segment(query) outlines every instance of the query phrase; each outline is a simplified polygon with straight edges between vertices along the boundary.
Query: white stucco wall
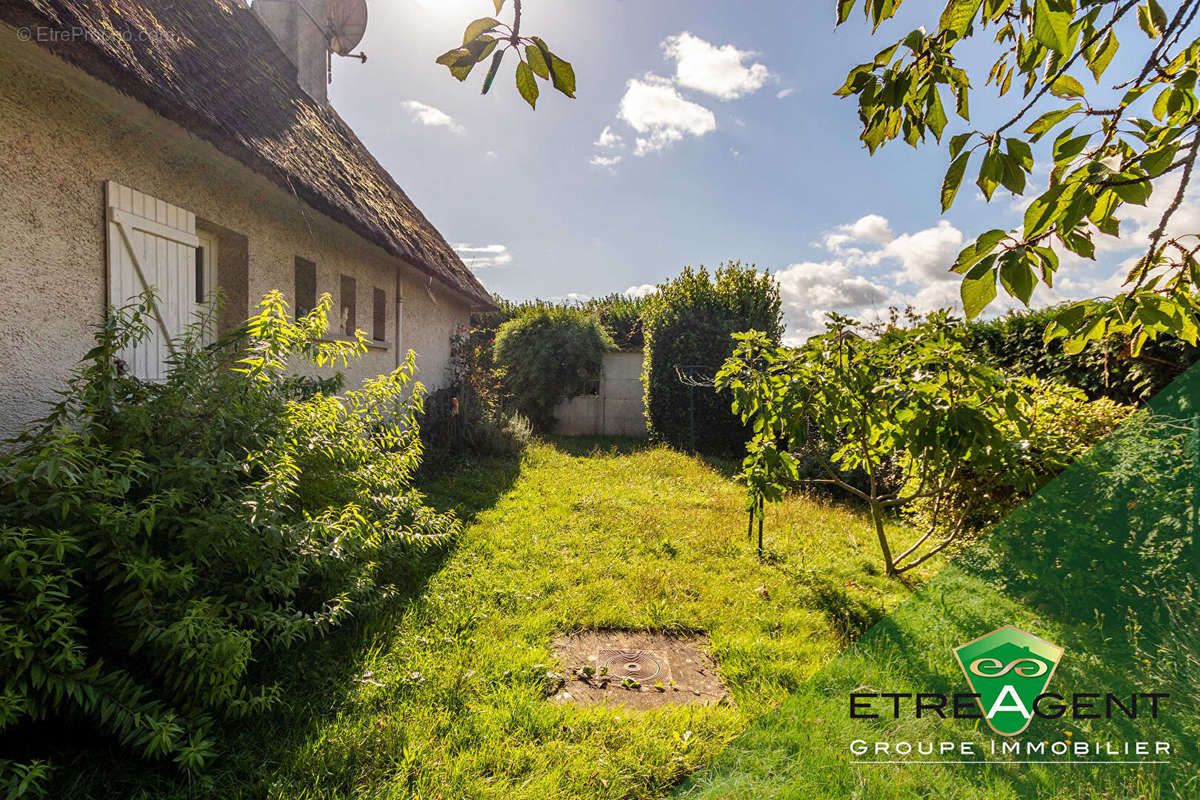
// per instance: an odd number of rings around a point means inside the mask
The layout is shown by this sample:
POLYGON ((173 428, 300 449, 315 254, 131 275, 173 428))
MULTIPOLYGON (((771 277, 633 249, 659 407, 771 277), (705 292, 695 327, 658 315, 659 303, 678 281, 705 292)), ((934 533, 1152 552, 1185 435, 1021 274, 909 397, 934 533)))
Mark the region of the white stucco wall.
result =
POLYGON ((649 434, 644 412, 643 391, 640 379, 643 357, 642 352, 613 352, 604 354, 602 375, 598 394, 581 396, 568 399, 555 408, 556 425, 555 432, 562 435, 594 435, 644 437, 649 434))
POLYGON ((200 219, 245 237, 248 283, 240 293, 248 308, 231 308, 226 317, 244 319, 268 290, 279 289, 293 302, 295 257, 300 256, 317 264, 317 291, 332 293, 336 306, 342 273, 357 279, 357 326, 371 334, 372 289, 377 286, 388 293, 387 338, 395 338, 397 273, 403 306, 401 347, 376 348, 345 372, 351 384, 393 369, 405 350, 416 349, 421 380, 431 388, 443 383, 451 333, 470 321, 467 303, 410 266, 321 214, 177 126, 31 44, 18 43, 12 30, 0 25, 0 287, 0 436, 45 413, 46 405, 90 344, 93 326, 101 321, 106 301, 106 237, 104 183, 111 179, 195 213, 200 219))

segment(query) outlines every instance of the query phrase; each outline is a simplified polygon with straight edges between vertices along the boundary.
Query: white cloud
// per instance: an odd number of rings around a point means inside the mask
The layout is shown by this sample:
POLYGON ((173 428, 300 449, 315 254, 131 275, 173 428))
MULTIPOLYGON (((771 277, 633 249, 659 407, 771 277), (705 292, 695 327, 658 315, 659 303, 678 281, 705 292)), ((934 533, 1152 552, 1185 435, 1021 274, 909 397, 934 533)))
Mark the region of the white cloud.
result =
POLYGON ((627 297, 634 298, 642 298, 654 294, 657 290, 657 286, 652 284, 642 284, 627 288, 622 294, 627 297))
POLYGON ((501 244, 477 245, 466 243, 458 243, 451 246, 458 253, 464 264, 471 269, 483 269, 507 265, 512 262, 513 258, 507 247, 501 244))
POLYGON ((573 293, 555 296, 549 298, 549 302, 555 304, 572 304, 583 303, 593 298, 591 295, 583 293, 573 293))
POLYGON ((963 234, 945 219, 930 228, 896 236, 887 219, 877 214, 868 214, 853 222, 841 225, 823 236, 820 245, 830 254, 827 259, 793 264, 774 274, 780 283, 789 343, 797 343, 824 329, 825 312, 836 311, 867 321, 883 319, 888 308, 911 306, 919 312, 960 307, 958 277, 947 271, 962 246, 963 234))
POLYGON ((684 32, 664 40, 662 46, 665 54, 676 62, 675 81, 681 86, 710 94, 722 100, 731 100, 753 93, 762 87, 772 76, 767 67, 760 63, 745 64, 756 55, 750 51, 742 51, 730 44, 716 46, 688 32, 684 32))
POLYGON ((647 75, 643 78, 629 80, 625 94, 620 103, 618 118, 629 124, 639 135, 635 142, 635 155, 640 156, 659 151, 682 140, 685 135, 700 137, 716 130, 716 119, 712 111, 682 97, 669 80, 655 75, 647 75))
POLYGON ((594 143, 595 146, 603 148, 616 148, 622 146, 624 141, 623 137, 615 133, 610 126, 606 126, 598 138, 594 143))
POLYGON ((854 222, 838 226, 834 232, 826 234, 822 241, 826 248, 836 252, 846 244, 864 242, 872 242, 876 244, 885 244, 891 241, 894 236, 887 219, 877 214, 868 214, 854 222))
POLYGON ((889 294, 887 288, 851 271, 850 267, 838 260, 823 262, 804 262, 790 265, 774 274, 780 285, 786 329, 786 338, 789 343, 799 343, 824 329, 824 314, 831 310, 850 312, 876 306, 884 302, 889 294))
POLYGON ((784 99, 791 95, 795 92, 794 88, 788 87, 790 88, 785 88, 777 92, 776 97, 778 99, 784 99))
POLYGON ((589 163, 594 166, 611 169, 621 162, 622 158, 620 155, 608 157, 599 155, 594 155, 589 163))
POLYGON ((455 133, 462 134, 465 129, 447 113, 433 106, 414 100, 404 102, 403 106, 410 112, 413 119, 423 125, 434 127, 446 127, 455 133))
POLYGON ((936 226, 910 234, 904 234, 887 242, 879 254, 881 259, 892 259, 900 262, 902 268, 895 276, 899 283, 955 282, 956 286, 961 277, 949 271, 963 245, 963 234, 946 220, 940 220, 936 226))

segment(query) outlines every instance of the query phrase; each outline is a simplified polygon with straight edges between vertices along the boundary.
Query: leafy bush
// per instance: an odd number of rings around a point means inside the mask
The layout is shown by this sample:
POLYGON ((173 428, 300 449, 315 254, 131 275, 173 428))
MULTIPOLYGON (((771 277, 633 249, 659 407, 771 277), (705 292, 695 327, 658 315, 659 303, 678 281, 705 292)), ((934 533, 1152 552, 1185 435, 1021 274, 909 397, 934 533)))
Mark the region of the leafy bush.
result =
MULTIPOLYGON (((385 604, 403 588, 399 572, 417 553, 454 536, 459 523, 428 508, 410 480, 422 457, 416 422, 424 389, 413 381, 414 354, 399 368, 337 398, 315 391, 302 400, 284 370, 301 359, 321 366, 344 364, 365 351, 365 342, 326 342, 328 296, 311 315, 292 322, 281 294, 271 293, 243 330, 206 348, 197 328, 175 343, 166 382, 150 384, 121 373, 119 354, 148 334, 149 302, 112 313, 48 418, 10 443, 0 468, 0 731, 22 724, 83 723, 146 758, 170 758, 183 769, 197 770, 217 754, 213 723, 260 713, 279 702, 281 687, 250 678, 251 665, 264 654, 315 637, 385 604)), ((37 771, 39 760, 6 767, 0 787, 37 771)))
POLYGON ((524 315, 545 310, 564 309, 582 311, 595 317, 614 341, 619 350, 627 352, 642 351, 644 343, 642 317, 650 302, 650 296, 632 297, 617 292, 607 296, 578 302, 557 303, 541 300, 518 302, 499 300, 500 310, 488 312, 478 312, 472 315, 472 333, 491 340, 503 323, 524 315))
MULTIPOLYGON (((649 428, 654 437, 681 449, 690 445, 689 389, 679 381, 676 365, 702 366, 710 379, 735 349, 732 334, 752 330, 765 333, 769 341, 778 344, 783 332, 779 285, 767 274, 731 261, 710 275, 707 270, 686 268, 678 277, 660 286, 658 292, 651 297, 643 319, 646 344, 642 380, 649 428)), ((730 395, 698 388, 694 393, 696 448, 705 453, 726 454, 741 450, 748 437, 746 430, 730 410, 730 395)))
MULTIPOLYGON (((1084 454, 1128 416, 1133 409, 1105 398, 1090 400, 1082 390, 1059 383, 1031 378, 1023 381, 1021 387, 1027 403, 1020 425, 1009 419, 1001 423, 1002 433, 1010 442, 1008 465, 1005 470, 978 470, 967 467, 961 471, 953 487, 940 501, 950 517, 964 520, 967 527, 979 529, 996 523, 1043 485, 1084 454)), ((933 498, 917 498, 907 510, 918 524, 928 524, 936 511, 933 498)))
POLYGON ((590 300, 583 304, 582 308, 595 314, 605 329, 613 339, 619 350, 626 352, 635 352, 644 350, 644 314, 650 303, 650 297, 633 298, 619 294, 614 294, 601 298, 590 300))
POLYGON ((496 363, 504 372, 504 382, 512 393, 517 408, 540 430, 549 430, 554 424, 553 410, 562 400, 588 391, 601 376, 604 352, 615 349, 614 343, 594 317, 578 310, 559 308, 535 310, 502 324, 496 337, 494 354, 496 363))
POLYGON ((1111 340, 1090 342, 1079 354, 1065 354, 1061 339, 1044 344, 1044 333, 1059 309, 1044 310, 1010 314, 993 320, 971 322, 967 326, 973 349, 984 359, 1011 374, 1061 381, 1084 390, 1091 399, 1104 397, 1123 404, 1141 404, 1160 391, 1189 366, 1200 359, 1200 349, 1177 338, 1165 337, 1146 342, 1137 358, 1131 355, 1126 344, 1111 340))
POLYGON ((426 400, 420 420, 423 442, 426 447, 425 469, 434 472, 443 471, 472 458, 487 455, 509 456, 518 454, 530 441, 532 434, 530 422, 509 407, 499 371, 483 365, 491 362, 492 341, 482 341, 476 330, 463 328, 451 338, 451 352, 447 372, 447 385, 431 394, 426 400))

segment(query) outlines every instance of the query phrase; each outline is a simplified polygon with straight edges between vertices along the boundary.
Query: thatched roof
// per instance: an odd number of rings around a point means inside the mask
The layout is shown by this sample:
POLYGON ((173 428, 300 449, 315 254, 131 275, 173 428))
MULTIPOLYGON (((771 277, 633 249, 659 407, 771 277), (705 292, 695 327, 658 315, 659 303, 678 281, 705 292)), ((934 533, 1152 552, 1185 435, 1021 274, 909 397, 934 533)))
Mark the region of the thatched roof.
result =
POLYGON ((294 67, 243 0, 0 0, 0 19, 16 27, 37 26, 81 32, 64 40, 42 42, 53 53, 170 119, 393 254, 407 260, 439 282, 467 298, 477 308, 494 308, 492 298, 446 241, 329 105, 317 103, 299 88, 294 67))

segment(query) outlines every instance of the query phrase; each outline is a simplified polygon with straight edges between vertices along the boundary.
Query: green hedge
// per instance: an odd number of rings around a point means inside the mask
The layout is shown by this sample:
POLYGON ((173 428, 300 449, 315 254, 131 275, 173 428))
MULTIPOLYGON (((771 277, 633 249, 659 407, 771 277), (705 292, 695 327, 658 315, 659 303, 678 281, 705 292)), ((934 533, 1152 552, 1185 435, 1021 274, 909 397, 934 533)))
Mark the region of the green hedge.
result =
MULTIPOLYGON (((659 286, 658 292, 651 297, 643 318, 646 344, 642 378, 647 419, 652 436, 681 449, 690 446, 689 388, 681 383, 676 372, 676 365, 701 365, 711 378, 734 350, 732 334, 752 330, 764 332, 777 344, 783 331, 779 286, 767 273, 730 261, 711 275, 705 268, 687 268, 677 277, 659 286)), ((694 390, 696 448, 709 454, 728 454, 742 451, 748 435, 731 410, 731 399, 726 394, 703 388, 694 390)))
MULTIPOLYGON (((112 314, 49 417, 6 446, 0 461, 0 733, 18 740, 18 725, 85 727, 143 757, 169 760, 194 771, 220 754, 214 723, 259 714, 278 703, 282 690, 257 666, 265 654, 314 638, 387 604, 409 587, 405 574, 422 550, 448 541, 460 523, 429 508, 411 484, 422 454, 415 421, 424 391, 413 380, 416 359, 411 352, 402 367, 338 398, 322 393, 320 383, 299 384, 284 373, 297 360, 338 367, 366 352, 365 342, 325 342, 328 295, 311 315, 292 322, 281 295, 273 292, 243 331, 205 348, 199 329, 176 343, 167 380, 151 384, 126 375, 118 355, 149 334, 149 301, 112 314)), ((20 764, 0 761, 0 785, 39 776, 45 755, 28 749, 20 764)), ((40 779, 22 790, 34 794, 40 779)))
POLYGON ((1175 338, 1165 338, 1147 343, 1137 358, 1130 357, 1122 342, 1092 342, 1078 355, 1064 354, 1061 339, 1044 345, 1043 334, 1056 309, 1007 314, 997 319, 969 323, 967 329, 976 350, 983 359, 1011 374, 1062 381, 1083 390, 1093 399, 1104 397, 1123 404, 1142 404, 1163 389, 1175 378, 1200 358, 1200 349, 1175 338))
POLYGON ((499 310, 488 312, 476 312, 471 317, 472 334, 483 338, 492 339, 504 323, 522 316, 542 311, 565 310, 581 311, 596 318, 620 351, 631 352, 642 351, 644 343, 642 317, 650 301, 649 297, 630 297, 617 292, 603 297, 593 298, 579 302, 561 303, 539 300, 516 302, 499 299, 499 310))
POLYGON ((511 392, 517 408, 539 430, 550 430, 554 423, 553 410, 562 400, 587 392, 601 376, 604 352, 616 349, 613 341, 593 316, 579 310, 567 308, 539 308, 503 323, 496 336, 494 353, 496 365, 503 370, 503 381, 511 392))

